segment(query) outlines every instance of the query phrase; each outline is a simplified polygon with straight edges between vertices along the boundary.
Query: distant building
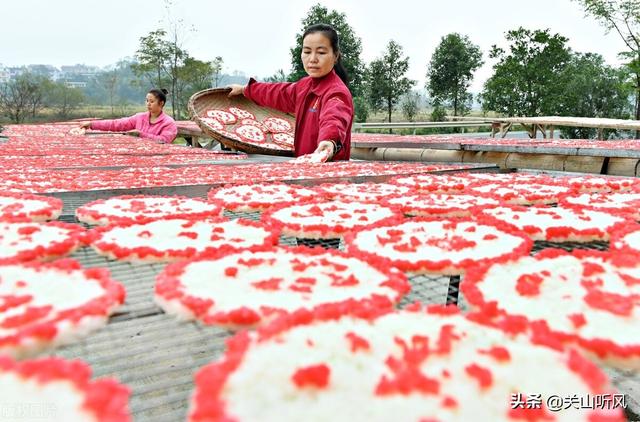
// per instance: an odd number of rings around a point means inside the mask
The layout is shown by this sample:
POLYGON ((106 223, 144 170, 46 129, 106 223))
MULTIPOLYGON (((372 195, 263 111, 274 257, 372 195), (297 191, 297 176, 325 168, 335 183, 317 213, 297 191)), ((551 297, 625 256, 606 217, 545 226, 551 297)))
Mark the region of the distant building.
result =
POLYGON ((7 68, 0 64, 0 84, 9 82, 10 78, 10 74, 7 68))
POLYGON ((32 64, 27 66, 27 70, 31 73, 39 76, 43 76, 48 78, 52 78, 55 73, 59 71, 57 68, 51 65, 39 64, 32 64))
POLYGON ((67 77, 72 75, 76 76, 80 76, 89 77, 94 76, 100 72, 100 68, 96 66, 89 66, 82 64, 78 64, 71 66, 61 66, 60 70, 63 74, 67 76, 67 77))
POLYGON ((64 81, 65 86, 69 87, 70 88, 84 88, 87 86, 87 82, 77 81, 64 81))

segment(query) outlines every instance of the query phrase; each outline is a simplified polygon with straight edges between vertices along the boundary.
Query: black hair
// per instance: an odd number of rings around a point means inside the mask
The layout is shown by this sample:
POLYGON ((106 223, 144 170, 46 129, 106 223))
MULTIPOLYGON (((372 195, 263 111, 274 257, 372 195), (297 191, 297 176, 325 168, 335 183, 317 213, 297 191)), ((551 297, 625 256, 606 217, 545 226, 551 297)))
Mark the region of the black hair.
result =
POLYGON ((302 41, 309 34, 320 32, 328 39, 329 39, 334 53, 337 57, 337 61, 334 65, 334 69, 336 73, 347 87, 349 78, 342 61, 342 55, 339 44, 339 37, 334 27, 328 24, 319 23, 309 26, 305 31, 302 37, 302 41))
POLYGON ((155 89, 151 89, 148 93, 154 95, 158 101, 160 101, 166 104, 168 90, 163 88, 161 89, 153 88, 155 89))

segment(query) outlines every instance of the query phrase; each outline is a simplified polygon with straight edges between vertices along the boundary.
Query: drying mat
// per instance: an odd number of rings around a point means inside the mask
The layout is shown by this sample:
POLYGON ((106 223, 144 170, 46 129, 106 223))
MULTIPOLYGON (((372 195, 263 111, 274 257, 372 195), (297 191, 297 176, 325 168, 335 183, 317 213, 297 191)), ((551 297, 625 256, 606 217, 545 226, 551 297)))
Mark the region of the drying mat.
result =
MULTIPOLYGON (((291 157, 294 155, 293 150, 286 149, 282 149, 271 142, 271 134, 267 134, 267 138, 264 144, 273 146, 273 148, 237 140, 222 134, 214 130, 202 121, 202 117, 206 117, 205 112, 210 109, 217 109, 226 110, 230 107, 237 107, 250 112, 255 116, 257 121, 261 122, 268 117, 276 117, 284 119, 290 122, 291 126, 295 129, 295 121, 293 117, 287 114, 274 109, 259 106, 241 95, 230 98, 227 96, 231 89, 225 88, 214 88, 195 93, 189 100, 188 105, 189 112, 192 118, 202 130, 206 134, 227 147, 248 153, 285 156, 291 157)), ((233 133, 240 120, 239 118, 236 124, 225 125, 225 130, 233 133)))
MULTIPOLYGON (((135 264, 119 261, 111 261, 95 254, 91 248, 83 248, 72 255, 86 267, 109 267, 114 279, 119 281, 127 288, 127 298, 125 304, 110 320, 107 326, 80 342, 59 349, 53 354, 67 358, 81 358, 91 365, 96 377, 113 376, 132 387, 130 407, 135 421, 171 422, 185 420, 188 410, 190 394, 193 388, 193 375, 200 367, 221 356, 225 346, 224 342, 232 333, 226 330, 194 323, 177 321, 173 316, 164 314, 152 299, 156 275, 164 268, 164 264, 135 264)), ((402 308, 416 301, 431 304, 457 303, 463 311, 468 308, 458 293, 458 281, 454 278, 422 275, 409 278, 413 290, 398 306, 402 308)), ((607 369, 616 387, 626 394, 630 408, 627 415, 630 420, 637 419, 636 413, 640 411, 638 390, 640 379, 638 375, 607 369)), ((533 253, 548 247, 557 247, 568 250, 583 248, 608 250, 608 242, 570 243, 535 242, 533 253)), ((224 211, 226 217, 259 220, 260 212, 245 213, 224 211)), ((72 214, 63 211, 62 221, 77 222, 72 214)), ((296 245, 296 238, 282 237, 281 244, 296 245)), ((77 198, 77 203, 84 202, 77 198)))

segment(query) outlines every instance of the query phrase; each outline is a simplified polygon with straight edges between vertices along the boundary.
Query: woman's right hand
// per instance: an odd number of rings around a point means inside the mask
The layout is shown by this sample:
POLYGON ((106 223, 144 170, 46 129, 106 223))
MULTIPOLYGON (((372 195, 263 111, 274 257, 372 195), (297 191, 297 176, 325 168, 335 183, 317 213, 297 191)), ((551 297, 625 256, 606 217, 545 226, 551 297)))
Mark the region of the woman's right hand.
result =
POLYGON ((236 96, 244 94, 245 85, 234 84, 230 84, 227 88, 231 88, 231 90, 228 95, 230 97, 236 96))

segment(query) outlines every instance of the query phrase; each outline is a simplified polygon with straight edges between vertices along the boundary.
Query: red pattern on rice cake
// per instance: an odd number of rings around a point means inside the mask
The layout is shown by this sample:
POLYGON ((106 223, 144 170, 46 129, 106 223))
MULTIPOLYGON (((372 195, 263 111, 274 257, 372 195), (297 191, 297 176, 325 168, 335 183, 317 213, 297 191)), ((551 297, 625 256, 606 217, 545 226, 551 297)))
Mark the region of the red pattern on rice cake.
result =
POLYGON ((491 321, 500 324, 511 322, 517 323, 513 330, 530 334, 535 341, 545 340, 557 348, 567 345, 579 347, 591 357, 605 364, 620 368, 640 369, 640 315, 640 256, 609 252, 576 249, 572 252, 556 249, 546 249, 531 257, 523 257, 509 264, 494 265, 469 271, 462 285, 462 292, 469 303, 476 309, 482 310, 491 321))
POLYGON ((271 134, 271 138, 273 143, 281 147, 288 149, 294 149, 294 136, 290 133, 284 132, 282 133, 275 133, 271 134))
POLYGON ((356 231, 345 236, 348 251, 367 255, 372 259, 384 258, 390 260, 398 269, 417 274, 428 273, 454 275, 464 273, 469 269, 483 264, 512 261, 524 255, 528 255, 532 247, 532 241, 525 234, 510 227, 498 227, 493 219, 481 218, 438 219, 423 217, 417 217, 398 224, 379 225, 369 229, 356 231))
POLYGON ((62 211, 63 203, 60 199, 52 197, 22 193, 0 192, 0 220, 23 218, 33 221, 43 221, 54 220, 58 218, 62 211))
POLYGON ((628 224, 631 217, 623 214, 607 213, 589 209, 569 208, 561 206, 555 207, 537 205, 532 207, 512 206, 505 206, 480 209, 481 213, 502 222, 513 226, 529 235, 533 240, 559 242, 567 241, 576 242, 586 242, 602 240, 609 240, 610 233, 619 226, 628 224))
POLYGON ((499 198, 507 204, 516 205, 549 204, 558 203, 562 197, 573 192, 571 187, 558 183, 550 184, 528 183, 524 182, 512 185, 504 183, 480 183, 473 185, 468 188, 468 192, 477 195, 491 195, 499 198))
POLYGON ((211 117, 202 117, 204 118, 199 119, 207 125, 207 126, 216 131, 223 130, 225 126, 225 125, 219 118, 211 117))
POLYGON ((328 183, 319 185, 313 188, 329 200, 342 200, 346 201, 353 200, 365 202, 377 202, 394 195, 406 195, 410 193, 411 189, 407 186, 385 183, 328 183))
POLYGON ((222 203, 225 209, 240 212, 249 212, 262 211, 272 207, 303 202, 310 200, 318 195, 315 191, 298 185, 278 183, 273 183, 269 184, 254 184, 232 185, 210 190, 208 194, 208 199, 222 203))
POLYGON ((226 125, 231 124, 235 124, 237 120, 237 117, 229 111, 218 109, 210 109, 205 112, 205 116, 207 117, 219 119, 223 123, 226 125))
POLYGON ((233 106, 228 108, 228 112, 232 113, 234 115, 239 119, 251 119, 255 120, 256 118, 254 114, 247 110, 239 107, 233 107, 233 106))
POLYGON ((243 331, 228 341, 226 351, 220 359, 200 369, 196 375, 188 421, 232 420, 236 421, 265 420, 299 421, 313 418, 319 420, 334 420, 337 414, 340 420, 395 420, 410 421, 445 420, 489 420, 493 421, 538 420, 586 421, 603 420, 620 422, 624 420, 623 409, 581 409, 574 407, 555 412, 547 407, 545 399, 552 395, 585 397, 598 394, 610 397, 615 392, 604 372, 573 350, 559 351, 511 335, 508 327, 499 328, 477 323, 473 315, 465 317, 454 308, 434 307, 395 312, 364 306, 328 305, 314 311, 302 310, 281 318, 255 332, 243 331), (539 409, 511 405, 514 393, 528 394, 533 391, 544 397, 539 409), (264 382, 268 382, 270 394, 264 394, 264 382), (554 383, 549 382, 548 374, 553 374, 554 383))
POLYGON ((111 279, 109 271, 102 268, 83 269, 77 261, 70 259, 65 259, 45 264, 36 262, 0 264, 0 353, 6 353, 18 358, 32 355, 46 349, 73 342, 105 324, 109 315, 113 313, 124 301, 125 293, 124 287, 111 279))
POLYGON ((261 129, 256 126, 252 125, 242 125, 235 128, 235 133, 243 140, 252 143, 261 143, 265 142, 266 138, 265 133, 261 129))
POLYGON ((86 232, 82 226, 55 221, 43 223, 19 220, 12 221, 0 221, 0 263, 50 259, 64 256, 71 253, 83 244, 86 232))
POLYGON ((611 232, 610 250, 615 251, 619 251, 625 253, 635 253, 640 254, 640 224, 629 222, 628 224, 619 226, 611 232))
POLYGON ((418 195, 397 195, 386 198, 384 202, 401 207, 405 214, 413 216, 461 217, 466 217, 474 215, 486 206, 495 206, 500 204, 499 200, 489 195, 482 196, 478 195, 452 194, 420 194, 418 195))
POLYGON ((79 221, 89 224, 99 225, 114 224, 165 218, 181 218, 198 219, 221 216, 223 209, 220 202, 211 200, 207 201, 199 198, 191 198, 182 196, 124 195, 93 201, 77 208, 76 215, 79 221))
POLYGON ((143 222, 125 223, 116 225, 99 227, 90 231, 88 236, 95 251, 112 259, 140 262, 163 262, 209 255, 220 250, 231 252, 244 248, 265 248, 277 244, 279 232, 274 226, 242 219, 230 220, 223 218, 213 218, 202 220, 196 220, 173 218, 143 222))
POLYGON ((636 219, 640 219, 640 192, 613 192, 611 193, 586 193, 570 195, 565 196, 560 200, 560 204, 567 207, 574 207, 599 210, 604 212, 627 213, 631 215, 636 219))
POLYGON ((0 399, 0 406, 3 410, 3 416, 13 420, 23 420, 24 417, 36 415, 35 420, 81 421, 102 422, 128 422, 132 420, 128 405, 131 389, 112 378, 91 379, 92 371, 89 365, 79 360, 66 360, 56 357, 45 358, 18 362, 7 356, 0 356, 0 384, 6 387, 0 399), (33 412, 23 413, 31 404, 33 412))
POLYGON ((272 208, 263 213, 262 220, 272 224, 281 225, 283 234, 302 238, 321 239, 338 238, 355 229, 371 227, 378 225, 391 224, 398 221, 402 215, 399 209, 395 207, 366 203, 334 201, 330 202, 318 202, 314 201, 306 204, 296 205, 286 205, 272 208))
POLYGON ((274 117, 268 117, 261 122, 270 133, 293 132, 293 126, 289 121, 282 118, 274 117))
POLYGON ((342 303, 349 306, 365 303, 373 304, 377 307, 392 307, 411 289, 404 275, 383 261, 371 262, 337 251, 303 247, 291 248, 276 248, 260 251, 243 250, 232 254, 225 252, 201 260, 185 261, 169 265, 157 276, 155 300, 168 313, 175 314, 182 319, 196 319, 206 324, 220 325, 229 328, 237 328, 261 324, 285 313, 290 313, 302 308, 313 309, 330 304, 342 303))

